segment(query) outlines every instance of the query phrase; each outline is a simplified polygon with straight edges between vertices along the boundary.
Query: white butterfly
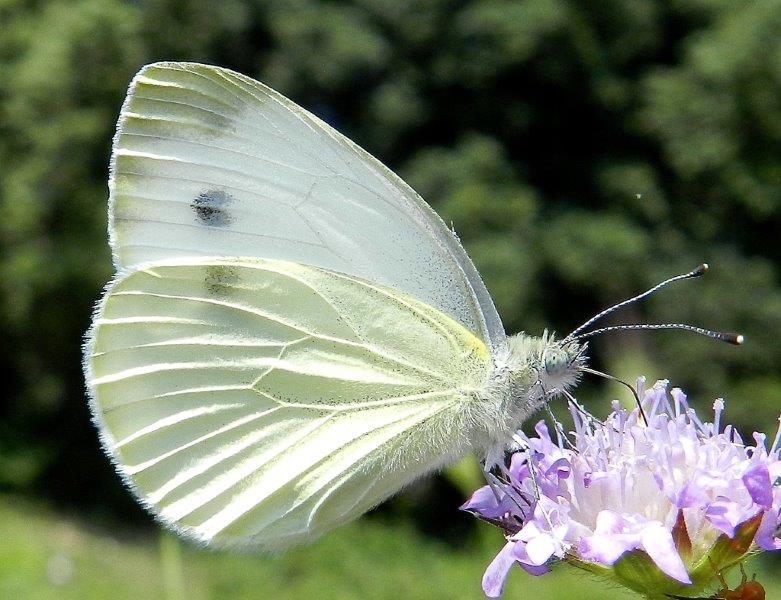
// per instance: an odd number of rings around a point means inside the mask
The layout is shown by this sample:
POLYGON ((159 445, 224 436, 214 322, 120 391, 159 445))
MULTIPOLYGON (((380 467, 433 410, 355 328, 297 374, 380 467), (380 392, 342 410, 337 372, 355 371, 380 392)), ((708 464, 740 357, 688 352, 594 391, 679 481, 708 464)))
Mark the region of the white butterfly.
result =
POLYGON ((110 183, 109 234, 118 274, 97 308, 85 350, 85 369, 93 414, 107 452, 140 501, 175 531, 211 545, 277 549, 310 539, 365 512, 417 478, 474 451, 482 454, 503 447, 522 421, 557 392, 574 384, 583 365, 583 344, 572 338, 560 341, 521 334, 507 338, 486 287, 456 237, 421 198, 389 169, 322 121, 264 85, 227 69, 188 63, 162 63, 145 66, 132 81, 114 140, 110 183))

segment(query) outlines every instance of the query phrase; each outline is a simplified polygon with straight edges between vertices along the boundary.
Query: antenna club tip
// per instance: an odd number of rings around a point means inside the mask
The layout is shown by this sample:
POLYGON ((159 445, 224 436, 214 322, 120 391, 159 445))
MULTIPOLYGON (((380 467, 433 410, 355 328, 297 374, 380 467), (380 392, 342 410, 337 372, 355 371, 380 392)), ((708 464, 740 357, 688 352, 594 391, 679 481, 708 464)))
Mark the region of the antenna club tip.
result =
POLYGON ((708 272, 709 268, 709 267, 708 263, 701 263, 697 268, 692 271, 692 276, 697 277, 701 276, 708 272))
POLYGON ((720 339, 728 343, 735 345, 743 345, 745 341, 745 337, 741 334, 731 333, 722 333, 718 335, 720 339))

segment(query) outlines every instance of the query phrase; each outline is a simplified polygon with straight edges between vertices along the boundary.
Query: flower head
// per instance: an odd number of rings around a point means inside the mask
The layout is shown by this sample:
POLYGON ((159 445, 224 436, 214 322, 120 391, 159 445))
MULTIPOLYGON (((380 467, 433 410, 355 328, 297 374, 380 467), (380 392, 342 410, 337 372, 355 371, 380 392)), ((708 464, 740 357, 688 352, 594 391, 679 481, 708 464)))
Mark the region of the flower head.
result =
POLYGON ((643 379, 637 381, 643 409, 628 411, 615 404, 613 412, 602 423, 572 404, 574 432, 566 437, 558 423, 553 438, 543 420, 537 424, 534 437, 517 434, 523 448, 512 455, 509 466, 499 465, 501 473, 492 484, 479 489, 462 508, 502 528, 508 541, 485 572, 483 587, 489 597, 498 597, 510 568, 516 563, 534 576, 548 572, 550 563, 557 558, 615 578, 623 584, 652 598, 676 593, 697 594, 715 583, 717 572, 740 561, 751 549, 780 550, 779 525, 781 521, 781 463, 778 432, 769 450, 763 434, 754 433, 753 444, 745 444, 733 426, 722 427, 723 400, 715 401, 713 423, 701 422, 679 388, 667 392, 667 381, 657 382, 651 389, 643 390, 643 379))

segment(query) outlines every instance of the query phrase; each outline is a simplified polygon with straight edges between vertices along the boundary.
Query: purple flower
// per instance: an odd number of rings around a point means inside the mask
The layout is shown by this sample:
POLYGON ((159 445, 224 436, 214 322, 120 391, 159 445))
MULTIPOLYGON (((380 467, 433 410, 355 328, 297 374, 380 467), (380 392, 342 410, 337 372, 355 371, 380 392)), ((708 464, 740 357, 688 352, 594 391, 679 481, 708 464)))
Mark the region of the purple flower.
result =
POLYGON ((537 436, 516 435, 523 448, 512 456, 509 466, 499 464, 500 478, 478 490, 462 508, 503 529, 507 543, 487 569, 482 586, 488 597, 498 597, 511 566, 517 564, 534 576, 546 573, 552 560, 563 559, 590 570, 617 571, 612 567, 636 560, 650 562, 660 578, 652 583, 626 580, 628 568, 623 568, 618 580, 641 593, 644 585, 662 586, 669 593, 706 589, 715 576, 712 556, 720 556, 718 568, 731 566, 753 548, 781 550, 778 532, 781 521, 781 428, 768 451, 764 435, 754 434, 753 445, 745 444, 732 426, 721 427, 723 400, 714 402, 714 423, 702 423, 688 404, 684 393, 675 387, 668 394, 666 380, 645 391, 643 378, 637 384, 647 424, 638 408, 628 412, 614 403, 613 411, 603 423, 572 405, 574 431, 567 438, 557 422, 555 440, 542 420, 535 428, 537 436))

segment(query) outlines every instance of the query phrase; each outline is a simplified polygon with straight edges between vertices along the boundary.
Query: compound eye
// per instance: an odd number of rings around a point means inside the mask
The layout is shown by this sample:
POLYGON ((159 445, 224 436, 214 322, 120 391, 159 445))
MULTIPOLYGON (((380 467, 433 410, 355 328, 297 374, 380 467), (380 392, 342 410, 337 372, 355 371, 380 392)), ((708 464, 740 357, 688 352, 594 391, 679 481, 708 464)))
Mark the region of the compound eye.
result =
POLYGON ((556 375, 561 373, 567 369, 567 354, 562 350, 558 348, 547 348, 543 357, 544 368, 548 375, 556 375))

